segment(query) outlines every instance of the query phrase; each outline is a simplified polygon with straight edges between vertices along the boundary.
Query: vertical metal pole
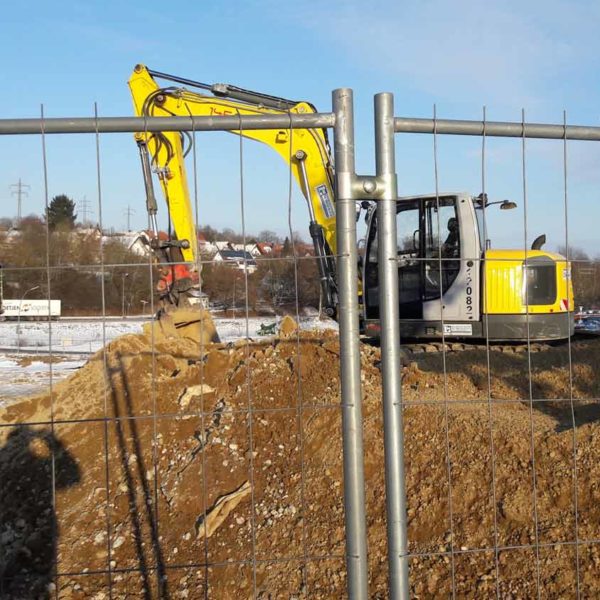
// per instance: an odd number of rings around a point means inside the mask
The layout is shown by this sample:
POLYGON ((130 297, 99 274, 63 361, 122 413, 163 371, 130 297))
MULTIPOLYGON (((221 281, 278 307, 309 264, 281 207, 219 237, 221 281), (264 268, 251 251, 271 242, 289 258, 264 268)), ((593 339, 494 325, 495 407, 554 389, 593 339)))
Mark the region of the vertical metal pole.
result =
POLYGON ((354 145, 353 102, 352 90, 344 88, 333 91, 333 109, 336 117, 334 134, 335 138, 336 198, 338 258, 337 262, 339 295, 338 319, 339 323, 343 443, 345 524, 346 536, 346 557, 348 593, 350 599, 368 599, 366 522, 365 508, 362 415, 362 404, 360 370, 358 281, 355 201, 352 196, 352 183, 355 177, 354 145))
POLYGON ((376 173, 383 190, 377 207, 378 231, 378 250, 379 300, 381 331, 382 385, 383 395, 385 472, 390 599, 409 599, 407 545, 406 498, 403 451, 403 430, 401 384, 398 271, 397 265, 396 207, 397 187, 395 164, 394 117, 393 95, 388 92, 375 95, 375 123, 376 173))

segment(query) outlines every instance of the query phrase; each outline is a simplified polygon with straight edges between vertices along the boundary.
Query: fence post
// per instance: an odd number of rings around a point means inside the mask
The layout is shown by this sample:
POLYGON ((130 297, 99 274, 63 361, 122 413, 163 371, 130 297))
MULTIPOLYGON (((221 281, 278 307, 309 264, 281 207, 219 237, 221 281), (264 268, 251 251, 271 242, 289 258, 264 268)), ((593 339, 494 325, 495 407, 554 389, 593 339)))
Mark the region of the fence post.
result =
POLYGON ((336 222, 338 249, 337 267, 339 295, 338 313, 340 344, 340 367, 342 411, 345 518, 347 583, 349 598, 362 600, 368 597, 367 574, 367 552, 363 452, 362 407, 360 368, 358 282, 356 223, 356 212, 352 186, 355 176, 354 146, 353 103, 352 89, 335 89, 332 97, 335 116, 334 143, 336 174, 336 222))
POLYGON ((396 213, 397 186, 395 164, 394 117, 393 95, 388 92, 375 95, 375 125, 376 175, 383 188, 377 204, 378 234, 378 253, 379 301, 381 337, 382 388, 383 394, 385 470, 390 598, 404 600, 409 598, 407 546, 406 497, 403 452, 403 429, 401 383, 398 270, 397 259, 396 213))

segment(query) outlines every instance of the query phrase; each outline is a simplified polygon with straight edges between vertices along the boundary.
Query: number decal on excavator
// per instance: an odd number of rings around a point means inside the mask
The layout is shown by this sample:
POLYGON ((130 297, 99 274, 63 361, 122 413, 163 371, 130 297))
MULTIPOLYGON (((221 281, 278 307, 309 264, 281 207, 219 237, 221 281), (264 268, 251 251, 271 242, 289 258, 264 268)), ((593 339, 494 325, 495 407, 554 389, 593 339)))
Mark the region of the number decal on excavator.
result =
POLYGON ((473 312, 473 289, 472 285, 473 281, 472 276, 472 271, 471 267, 467 267, 466 274, 466 287, 465 292, 466 298, 465 303, 466 301, 466 312, 470 314, 473 312))

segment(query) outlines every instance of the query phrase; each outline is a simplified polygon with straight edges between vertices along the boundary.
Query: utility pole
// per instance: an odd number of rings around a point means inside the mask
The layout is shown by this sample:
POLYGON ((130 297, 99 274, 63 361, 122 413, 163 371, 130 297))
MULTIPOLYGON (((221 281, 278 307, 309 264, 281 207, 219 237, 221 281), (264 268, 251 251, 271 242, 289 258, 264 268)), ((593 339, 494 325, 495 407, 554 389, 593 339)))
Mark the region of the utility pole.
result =
POLYGON ((17 197, 17 224, 19 224, 21 220, 22 216, 22 200, 23 196, 28 196, 28 193, 25 188, 29 188, 32 187, 22 182, 20 177, 17 184, 11 184, 11 195, 17 197))
POLYGON ((124 210, 124 214, 127 218, 127 231, 131 231, 130 221, 131 217, 135 212, 135 210, 133 209, 128 205, 126 209, 124 210))
POLYGON ((93 212, 90 207, 90 202, 88 201, 86 196, 84 194, 83 199, 80 203, 79 203, 81 207, 82 219, 82 223, 85 227, 85 225, 88 221, 88 213, 92 216, 93 212))

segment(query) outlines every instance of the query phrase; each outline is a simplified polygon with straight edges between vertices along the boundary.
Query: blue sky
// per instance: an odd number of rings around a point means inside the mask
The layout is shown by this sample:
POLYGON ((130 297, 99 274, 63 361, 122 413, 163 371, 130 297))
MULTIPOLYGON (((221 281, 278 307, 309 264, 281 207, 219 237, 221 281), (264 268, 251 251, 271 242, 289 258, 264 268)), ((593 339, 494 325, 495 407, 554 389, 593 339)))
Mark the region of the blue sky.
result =
MULTIPOLYGON (((355 92, 357 170, 364 174, 374 171, 372 97, 380 90, 395 93, 396 115, 430 117, 435 103, 439 118, 480 119, 485 104, 489 120, 520 120, 522 107, 530 121, 562 122, 564 108, 570 123, 600 125, 599 48, 600 5, 596 2, 547 0, 513 1, 437 0, 373 2, 362 0, 286 3, 271 0, 221 3, 193 2, 85 2, 32 0, 26 10, 13 3, 4 7, 0 29, 5 49, 0 118, 38 116, 42 102, 48 116, 91 116, 96 101, 101 115, 133 114, 126 82, 133 66, 140 61, 155 69, 211 83, 221 81, 290 98, 308 100, 322 110, 331 110, 331 89, 350 86, 355 92)), ((200 222, 240 230, 239 189, 239 142, 233 135, 201 134, 197 142, 200 222)), ((565 222, 562 142, 527 142, 527 213, 529 241, 545 231, 551 249, 565 243, 565 222)), ((248 141, 244 145, 244 185, 248 231, 272 229, 284 234, 287 228, 288 177, 285 165, 268 149, 248 141)), ((104 135, 101 140, 101 177, 105 226, 124 227, 124 208, 135 208, 134 226, 145 226, 143 190, 136 148, 129 135, 104 135)), ((511 198, 519 203, 519 210, 494 214, 491 225, 494 247, 524 245, 521 141, 488 139, 486 156, 487 192, 494 199, 511 198)), ((569 143, 569 236, 572 243, 600 256, 596 224, 599 220, 600 146, 592 143, 569 143)), ((92 136, 63 136, 47 138, 50 196, 60 193, 97 205, 95 142, 92 136)), ((22 212, 42 212, 43 200, 41 145, 38 137, 0 139, 0 215, 13 216, 17 208, 9 186, 20 178, 31 186, 22 212)), ((481 139, 438 138, 439 189, 481 192, 481 139)), ((397 166, 401 195, 434 191, 432 136, 397 136, 397 166)), ((293 196, 293 228, 306 233, 305 203, 295 189, 293 196)))

